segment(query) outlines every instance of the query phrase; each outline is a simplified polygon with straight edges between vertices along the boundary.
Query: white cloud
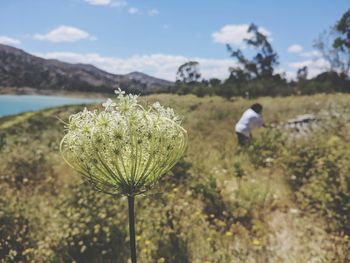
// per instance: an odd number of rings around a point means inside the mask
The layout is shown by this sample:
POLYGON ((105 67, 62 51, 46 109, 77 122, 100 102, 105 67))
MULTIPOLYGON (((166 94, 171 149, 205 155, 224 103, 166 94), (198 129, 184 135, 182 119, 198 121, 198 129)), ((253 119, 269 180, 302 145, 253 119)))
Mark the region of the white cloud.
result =
POLYGON ((314 51, 303 52, 301 55, 301 56, 306 57, 312 57, 310 58, 315 57, 320 57, 323 55, 318 51, 314 50, 314 51))
POLYGON ((4 36, 0 36, 0 44, 9 45, 13 46, 20 45, 21 43, 21 41, 17 39, 4 36))
POLYGON ((165 24, 161 27, 166 30, 170 28, 171 27, 167 24, 165 24))
POLYGON ((128 10, 129 13, 131 14, 135 14, 140 12, 139 9, 138 9, 134 7, 130 7, 128 10))
POLYGON ((323 58, 319 58, 315 60, 307 60, 296 62, 289 63, 288 66, 295 69, 299 69, 305 66, 308 68, 308 77, 311 78, 316 76, 321 73, 330 68, 330 65, 328 61, 327 61, 323 58))
POLYGON ((88 33, 80 29, 74 27, 66 26, 63 25, 56 28, 46 34, 35 34, 33 37, 38 40, 47 41, 56 43, 63 42, 74 42, 80 40, 86 39, 91 40, 95 40, 96 38, 92 36, 88 33))
POLYGON ((175 81, 176 73, 179 66, 188 61, 198 61, 200 64, 200 70, 204 78, 216 78, 225 79, 229 76, 228 68, 235 65, 235 61, 228 59, 212 59, 180 56, 163 54, 135 55, 127 58, 105 57, 95 53, 82 54, 78 53, 60 52, 53 52, 51 53, 36 53, 37 56, 49 59, 56 59, 67 62, 74 63, 80 63, 91 64, 110 73, 117 74, 126 74, 136 70, 159 78, 175 81))
POLYGON ((127 5, 127 1, 123 0, 84 0, 91 5, 109 6, 122 7, 127 5))
POLYGON ((150 9, 148 12, 149 17, 150 16, 154 16, 159 15, 159 11, 157 9, 153 8, 154 9, 150 9))
POLYGON ((292 71, 289 71, 284 68, 278 68, 274 70, 274 73, 277 73, 283 75, 286 79, 290 81, 290 80, 295 79, 296 75, 296 73, 292 71))
POLYGON ((85 1, 92 5, 109 5, 111 2, 111 0, 87 0, 85 1))
POLYGON ((295 44, 288 47, 288 52, 291 53, 301 53, 303 51, 303 47, 302 46, 298 44, 295 44))
MULTIPOLYGON (((237 25, 226 25, 219 30, 219 31, 212 33, 212 37, 214 42, 224 44, 231 44, 242 47, 245 45, 244 39, 251 39, 253 35, 252 34, 247 32, 249 27, 249 24, 241 24, 237 25)), ((260 32, 270 38, 271 34, 271 33, 263 27, 258 28, 259 32, 260 32)))

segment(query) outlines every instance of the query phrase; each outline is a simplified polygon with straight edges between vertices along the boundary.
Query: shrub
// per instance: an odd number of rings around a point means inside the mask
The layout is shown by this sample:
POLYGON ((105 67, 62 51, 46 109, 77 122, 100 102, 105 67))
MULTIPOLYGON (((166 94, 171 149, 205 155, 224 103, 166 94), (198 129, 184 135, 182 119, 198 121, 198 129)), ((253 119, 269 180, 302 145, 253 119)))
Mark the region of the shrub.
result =
POLYGON ((0 151, 3 149, 6 144, 6 133, 2 132, 0 134, 0 151))
POLYGON ((273 163, 275 159, 279 157, 283 148, 285 144, 285 139, 281 132, 277 130, 271 129, 266 129, 261 132, 258 136, 251 141, 247 149, 247 152, 252 163, 256 167, 263 166, 267 166, 273 163))
POLYGON ((40 188, 41 185, 45 184, 45 188, 49 188, 54 192, 55 187, 48 187, 53 184, 53 180, 54 172, 52 166, 49 161, 43 150, 37 147, 31 146, 26 147, 28 148, 18 148, 14 151, 9 154, 8 155, 4 153, 3 161, 1 169, 2 175, 0 179, 4 182, 11 187, 18 189, 27 189, 40 188))
POLYGON ((268 183, 265 183, 251 179, 241 182, 240 186, 235 192, 235 196, 234 200, 230 205, 230 209, 235 222, 238 222, 245 226, 247 229, 254 230, 253 228, 257 221, 263 223, 263 219, 261 217, 261 213, 265 208, 269 201, 269 188, 268 183))
POLYGON ((190 175, 189 170, 190 169, 192 165, 183 158, 166 174, 167 175, 162 176, 160 180, 159 185, 163 185, 166 187, 170 185, 179 185, 183 184, 189 180, 190 179, 190 175))
POLYGON ((128 248, 124 241, 126 238, 126 232, 123 227, 127 221, 126 214, 126 208, 119 204, 120 202, 113 199, 106 195, 96 192, 88 183, 84 183, 77 186, 71 186, 71 193, 60 208, 62 214, 66 220, 62 226, 62 240, 56 249, 57 261, 69 261, 73 260, 77 262, 126 262, 128 257, 128 248))
POLYGON ((157 245, 158 247, 156 252, 155 253, 156 257, 154 258, 160 258, 164 262, 177 262, 186 263, 190 262, 189 257, 189 255, 187 247, 187 243, 183 240, 177 235, 173 233, 169 233, 169 235, 162 238, 157 245))
POLYGON ((3 191, 0 197, 0 256, 1 262, 28 262, 30 258, 27 252, 33 247, 33 243, 30 237, 30 227, 29 220, 25 217, 23 213, 23 209, 16 204, 19 201, 7 195, 6 196, 3 191))
POLYGON ((227 208, 225 203, 221 195, 215 179, 213 176, 210 176, 208 181, 204 184, 200 183, 193 186, 192 188, 194 197, 200 196, 204 204, 204 212, 207 216, 210 223, 215 223, 215 219, 218 219, 226 221, 227 217, 227 208))
POLYGON ((189 243, 188 237, 195 223, 194 224, 193 214, 188 214, 188 210, 193 211, 193 207, 191 203, 187 202, 189 195, 185 193, 186 191, 185 187, 174 187, 170 190, 170 186, 164 193, 144 197, 141 202, 137 202, 137 211, 140 212, 136 214, 137 220, 136 229, 139 234, 136 238, 138 241, 139 255, 143 262, 191 262, 190 257, 191 255, 188 247, 189 243))
POLYGON ((289 176, 289 181, 293 190, 298 192, 300 200, 306 200, 306 204, 324 213, 330 219, 331 227, 344 231, 348 236, 350 233, 350 165, 349 150, 339 138, 332 136, 325 142, 316 141, 312 143, 304 143, 299 145, 295 145, 290 150, 289 154, 284 159, 285 169, 289 176))

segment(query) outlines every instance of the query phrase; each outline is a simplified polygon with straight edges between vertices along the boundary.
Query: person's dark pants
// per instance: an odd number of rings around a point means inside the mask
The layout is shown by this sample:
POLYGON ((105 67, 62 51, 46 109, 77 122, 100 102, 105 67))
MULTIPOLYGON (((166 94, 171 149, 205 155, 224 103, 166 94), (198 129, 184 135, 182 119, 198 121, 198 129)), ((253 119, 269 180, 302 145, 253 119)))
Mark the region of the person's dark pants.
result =
POLYGON ((247 144, 249 140, 249 137, 245 136, 245 135, 238 132, 236 132, 237 137, 239 145, 241 145, 242 146, 247 144))

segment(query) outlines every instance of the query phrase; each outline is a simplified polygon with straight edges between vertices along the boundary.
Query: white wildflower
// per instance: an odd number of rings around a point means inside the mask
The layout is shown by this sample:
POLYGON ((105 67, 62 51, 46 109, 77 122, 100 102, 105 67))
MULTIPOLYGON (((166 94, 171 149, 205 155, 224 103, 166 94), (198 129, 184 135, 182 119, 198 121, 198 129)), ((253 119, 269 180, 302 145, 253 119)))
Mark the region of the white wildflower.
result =
POLYGON ((93 183, 95 187, 102 191, 112 194, 120 193, 126 195, 131 196, 145 192, 157 182, 158 178, 171 169, 184 153, 187 143, 187 133, 180 125, 180 119, 171 108, 164 108, 158 102, 146 110, 137 101, 138 96, 128 95, 119 89, 116 93, 118 98, 114 103, 110 98, 102 105, 106 108, 102 112, 85 110, 71 116, 66 127, 66 134, 62 140, 60 149, 66 162, 86 178, 93 183))
POLYGON ((117 106, 116 105, 115 101, 114 103, 112 99, 108 98, 106 102, 102 104, 103 108, 104 106, 106 111, 113 109, 113 107, 117 106))

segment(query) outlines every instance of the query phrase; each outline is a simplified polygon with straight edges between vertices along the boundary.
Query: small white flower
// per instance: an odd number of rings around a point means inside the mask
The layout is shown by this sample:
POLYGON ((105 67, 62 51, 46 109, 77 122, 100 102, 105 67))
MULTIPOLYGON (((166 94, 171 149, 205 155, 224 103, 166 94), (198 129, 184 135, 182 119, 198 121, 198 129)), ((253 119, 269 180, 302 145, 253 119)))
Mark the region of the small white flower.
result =
POLYGON ((153 103, 152 107, 155 109, 158 109, 162 107, 159 102, 160 101, 155 101, 157 102, 153 103))
POLYGON ((118 94, 118 98, 120 96, 124 96, 125 92, 126 91, 122 91, 119 87, 118 89, 114 91, 117 96, 118 94))
POLYGON ((104 106, 106 111, 110 109, 111 109, 111 108, 116 106, 116 105, 115 101, 114 103, 112 99, 108 98, 107 101, 102 104, 103 108, 104 106))

